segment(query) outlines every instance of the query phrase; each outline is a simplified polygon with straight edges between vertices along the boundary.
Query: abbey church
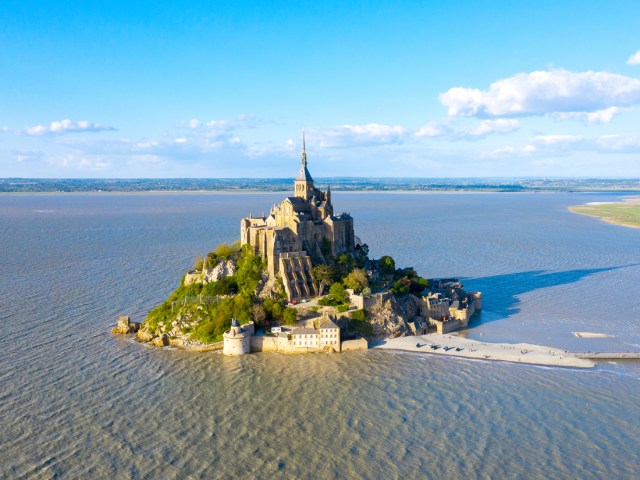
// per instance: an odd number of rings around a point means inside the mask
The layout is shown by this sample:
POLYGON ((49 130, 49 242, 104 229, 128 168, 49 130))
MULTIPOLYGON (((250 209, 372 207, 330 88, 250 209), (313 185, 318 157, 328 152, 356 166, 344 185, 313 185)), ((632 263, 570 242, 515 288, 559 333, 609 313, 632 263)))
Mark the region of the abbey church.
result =
POLYGON ((260 255, 267 263, 269 275, 273 278, 279 273, 282 278, 285 290, 290 300, 314 296, 318 293, 311 272, 312 266, 326 263, 325 255, 335 256, 353 251, 355 247, 355 241, 352 217, 346 213, 335 215, 331 199, 330 187, 324 192, 316 188, 308 169, 304 133, 303 136, 301 165, 294 183, 294 196, 288 197, 278 205, 274 205, 267 216, 254 217, 250 216, 241 220, 241 244, 250 244, 256 255, 260 255))

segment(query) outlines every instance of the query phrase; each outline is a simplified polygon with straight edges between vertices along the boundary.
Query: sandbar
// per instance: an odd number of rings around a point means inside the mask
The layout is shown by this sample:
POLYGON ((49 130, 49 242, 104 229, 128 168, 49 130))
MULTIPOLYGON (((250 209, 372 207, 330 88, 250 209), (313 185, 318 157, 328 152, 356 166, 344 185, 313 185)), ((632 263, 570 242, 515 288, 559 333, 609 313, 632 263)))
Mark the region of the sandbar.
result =
POLYGON ((571 332, 578 338, 616 338, 612 335, 606 334, 601 333, 587 332, 571 332))
POLYGON ((455 334, 440 334, 432 333, 427 335, 400 337, 381 341, 375 344, 372 348, 400 350, 438 355, 445 355, 457 357, 510 362, 536 365, 581 368, 593 368, 596 364, 592 361, 578 357, 573 353, 554 348, 524 343, 513 344, 503 343, 491 343, 468 339, 460 337, 455 334), (430 345, 438 345, 439 349, 432 349, 430 345), (451 347, 446 352, 443 347, 451 347))
POLYGON ((574 213, 599 218, 608 223, 634 228, 640 228, 640 197, 629 197, 620 202, 592 202, 579 206, 572 206, 568 209, 574 213))

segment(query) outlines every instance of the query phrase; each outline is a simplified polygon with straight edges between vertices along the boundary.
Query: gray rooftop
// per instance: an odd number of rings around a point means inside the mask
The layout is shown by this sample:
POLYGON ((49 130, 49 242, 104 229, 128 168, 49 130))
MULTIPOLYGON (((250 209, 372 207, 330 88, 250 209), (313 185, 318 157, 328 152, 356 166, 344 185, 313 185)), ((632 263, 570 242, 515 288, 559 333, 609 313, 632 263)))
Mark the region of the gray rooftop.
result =
POLYGON ((313 334, 317 335, 318 334, 317 331, 311 328, 301 328, 299 329, 295 330, 291 333, 294 335, 307 334, 313 334))
POLYGON ((306 162, 305 162, 301 164, 299 171, 295 180, 300 181, 313 182, 313 179, 310 174, 307 168, 306 162))
POLYGON ((332 321, 328 319, 320 326, 321 331, 323 329, 338 329, 339 327, 332 321))

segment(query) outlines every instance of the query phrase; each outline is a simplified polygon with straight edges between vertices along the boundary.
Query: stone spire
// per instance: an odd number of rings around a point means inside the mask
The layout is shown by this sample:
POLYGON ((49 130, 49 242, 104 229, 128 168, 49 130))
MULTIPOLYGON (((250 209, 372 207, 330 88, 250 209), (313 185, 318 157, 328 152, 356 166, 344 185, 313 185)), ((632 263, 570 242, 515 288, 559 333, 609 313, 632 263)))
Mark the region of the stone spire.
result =
POLYGON ((306 151, 305 138, 305 134, 303 129, 302 136, 302 158, 301 162, 306 168, 307 162, 306 151))
POLYGON ((309 201, 313 194, 314 187, 312 178, 307 168, 307 161, 305 139, 304 131, 303 130, 301 165, 295 180, 295 196, 309 201))

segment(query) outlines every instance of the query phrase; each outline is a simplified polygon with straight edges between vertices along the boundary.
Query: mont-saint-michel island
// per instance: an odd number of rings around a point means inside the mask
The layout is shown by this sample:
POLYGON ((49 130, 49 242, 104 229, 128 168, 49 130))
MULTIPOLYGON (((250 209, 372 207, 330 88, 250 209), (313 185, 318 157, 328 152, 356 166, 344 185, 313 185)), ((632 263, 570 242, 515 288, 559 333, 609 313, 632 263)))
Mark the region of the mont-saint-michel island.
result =
POLYGON ((220 351, 230 356, 264 352, 287 354, 334 353, 375 348, 406 350, 479 359, 574 367, 591 367, 596 364, 587 356, 543 346, 526 344, 498 344, 470 340, 459 335, 482 309, 482 292, 466 291, 459 278, 423 278, 411 267, 398 268, 392 256, 386 255, 378 259, 370 258, 368 245, 356 235, 352 215, 334 209, 330 185, 324 192, 317 188, 308 167, 306 146, 303 132, 301 160, 293 185, 293 194, 259 215, 250 214, 240 220, 240 239, 230 243, 222 243, 206 255, 197 257, 193 268, 185 273, 178 288, 161 304, 149 312, 144 322, 135 322, 125 315, 119 317, 113 334, 136 334, 137 341, 160 347, 167 346, 196 351, 220 351))

